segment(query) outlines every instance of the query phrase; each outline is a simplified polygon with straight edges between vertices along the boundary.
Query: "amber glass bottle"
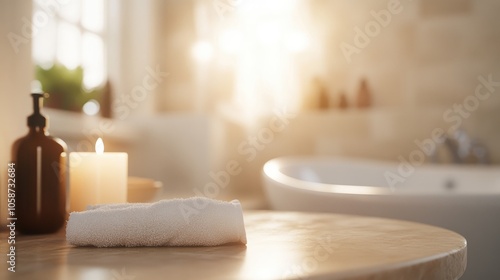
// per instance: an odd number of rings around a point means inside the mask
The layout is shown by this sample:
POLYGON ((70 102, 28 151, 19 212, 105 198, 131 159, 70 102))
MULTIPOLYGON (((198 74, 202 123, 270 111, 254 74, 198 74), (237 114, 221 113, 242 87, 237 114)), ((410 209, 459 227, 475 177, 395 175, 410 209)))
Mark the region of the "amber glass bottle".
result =
POLYGON ((63 226, 66 218, 66 145, 62 140, 51 137, 46 130, 47 122, 46 118, 40 113, 41 99, 45 96, 40 93, 30 94, 33 98, 34 113, 28 117, 28 123, 29 131, 27 135, 14 142, 12 149, 12 158, 16 168, 16 204, 15 208, 16 222, 16 227, 20 232, 30 234, 39 234, 55 232, 63 226))

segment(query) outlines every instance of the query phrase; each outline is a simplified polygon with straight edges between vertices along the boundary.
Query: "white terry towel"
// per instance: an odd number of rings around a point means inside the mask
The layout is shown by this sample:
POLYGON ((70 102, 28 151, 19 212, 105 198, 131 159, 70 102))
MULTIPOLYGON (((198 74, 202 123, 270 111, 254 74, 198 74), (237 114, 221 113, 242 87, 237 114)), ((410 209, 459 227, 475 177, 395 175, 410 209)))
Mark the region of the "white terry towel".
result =
POLYGON ((241 205, 238 200, 227 202, 219 201, 201 197, 195 197, 186 199, 163 200, 155 203, 135 203, 100 205, 89 207, 89 210, 80 212, 72 212, 67 223, 66 234, 67 241, 72 245, 81 246, 112 247, 124 246, 128 247, 143 246, 215 246, 230 243, 241 243, 246 244, 246 236, 241 205))

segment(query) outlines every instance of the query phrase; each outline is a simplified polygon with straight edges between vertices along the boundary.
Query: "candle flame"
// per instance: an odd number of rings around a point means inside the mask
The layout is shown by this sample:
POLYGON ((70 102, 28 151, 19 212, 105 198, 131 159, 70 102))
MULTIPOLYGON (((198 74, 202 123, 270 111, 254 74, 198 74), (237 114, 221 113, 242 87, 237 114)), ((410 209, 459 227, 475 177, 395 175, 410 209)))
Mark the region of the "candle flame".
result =
POLYGON ((101 138, 98 138, 97 142, 96 140, 95 149, 97 154, 103 154, 104 150, 104 144, 101 138))

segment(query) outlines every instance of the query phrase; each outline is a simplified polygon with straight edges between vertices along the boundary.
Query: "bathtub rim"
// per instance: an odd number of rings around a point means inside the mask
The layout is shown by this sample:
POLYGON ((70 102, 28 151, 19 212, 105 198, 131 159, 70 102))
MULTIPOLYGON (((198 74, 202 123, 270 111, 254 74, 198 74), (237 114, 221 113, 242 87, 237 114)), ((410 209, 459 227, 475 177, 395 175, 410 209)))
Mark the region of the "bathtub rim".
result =
MULTIPOLYGON (((261 171, 263 179, 272 181, 279 184, 282 188, 287 187, 306 192, 342 195, 357 195, 380 196, 417 196, 421 197, 450 196, 468 196, 466 197, 500 196, 500 190, 493 192, 484 191, 475 193, 471 192, 447 191, 431 192, 408 190, 400 191, 397 187, 393 188, 388 187, 351 185, 321 183, 302 180, 283 173, 280 168, 287 166, 299 165, 304 165, 310 162, 318 163, 321 162, 329 162, 353 164, 362 164, 363 166, 376 165, 377 167, 384 166, 388 168, 394 168, 398 164, 395 162, 364 158, 350 157, 318 156, 286 156, 274 158, 266 162, 263 166, 261 171)), ((475 169, 481 172, 500 172, 500 167, 493 165, 485 166, 469 165, 424 164, 427 166, 419 168, 432 168, 444 170, 455 170, 466 169, 470 171, 475 169)), ((268 184, 264 184, 265 189, 269 188, 268 184)))

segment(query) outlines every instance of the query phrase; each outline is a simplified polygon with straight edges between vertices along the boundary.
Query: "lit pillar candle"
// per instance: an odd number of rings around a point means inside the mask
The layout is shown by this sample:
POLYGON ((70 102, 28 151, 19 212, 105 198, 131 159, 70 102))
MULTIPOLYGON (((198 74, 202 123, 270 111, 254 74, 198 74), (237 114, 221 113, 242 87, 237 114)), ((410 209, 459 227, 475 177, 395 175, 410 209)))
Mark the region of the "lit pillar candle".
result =
POLYGON ((125 203, 127 199, 127 183, 128 153, 104 153, 104 145, 100 137, 96 143, 96 153, 82 152, 70 153, 70 211, 85 211, 88 205, 111 203, 125 203))

